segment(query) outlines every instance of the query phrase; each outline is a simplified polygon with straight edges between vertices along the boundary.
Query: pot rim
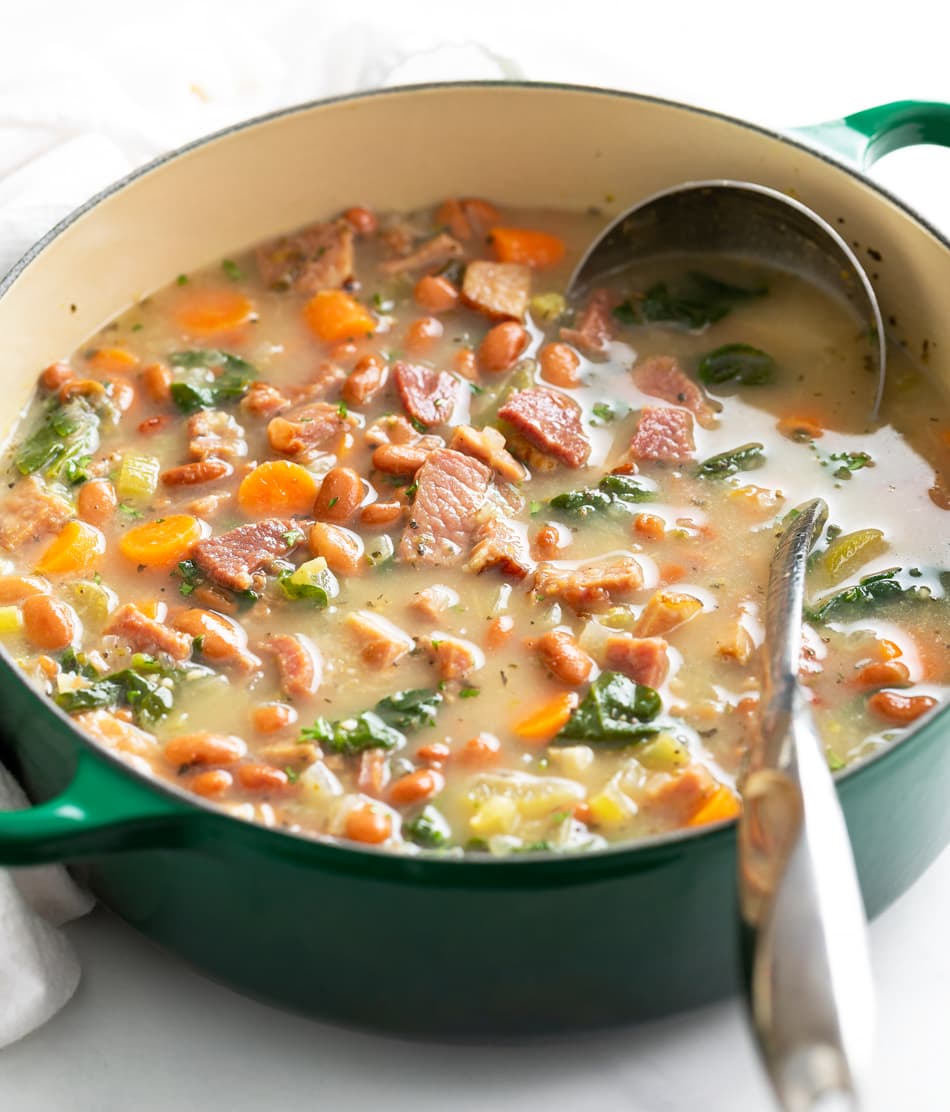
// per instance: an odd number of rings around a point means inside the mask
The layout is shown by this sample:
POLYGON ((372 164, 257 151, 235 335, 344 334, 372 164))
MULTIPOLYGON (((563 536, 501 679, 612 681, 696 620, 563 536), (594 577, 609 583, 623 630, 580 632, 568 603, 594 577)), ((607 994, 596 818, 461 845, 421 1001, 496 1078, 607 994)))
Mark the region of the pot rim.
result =
MULTIPOLYGON (((63 710, 39 693, 20 672, 5 646, 0 645, 0 658, 10 678, 28 687, 40 711, 58 717, 81 747, 149 790, 234 828, 253 831, 256 838, 275 847, 327 857, 327 863, 358 871, 371 862, 385 874, 389 861, 393 875, 410 868, 418 880, 421 870, 442 874, 447 869, 455 873, 514 868, 538 870, 542 873, 588 871, 600 874, 605 866, 617 872, 631 871, 664 850, 679 848, 681 843, 708 844, 719 836, 728 836, 736 823, 735 819, 643 837, 629 843, 617 843, 598 850, 567 853, 548 851, 492 857, 447 856, 435 853, 401 854, 379 847, 357 845, 284 830, 240 819, 169 781, 139 772, 115 753, 86 736, 63 710)), ((784 132, 718 111, 666 98, 624 90, 560 82, 511 80, 466 80, 455 82, 428 82, 359 91, 301 102, 233 123, 159 155, 100 190, 61 219, 15 262, 0 281, 0 300, 41 253, 76 221, 111 197, 153 171, 215 141, 298 114, 343 103, 444 90, 512 89, 523 91, 579 93, 628 100, 685 111, 733 125, 787 145, 845 173, 890 202, 950 251, 950 240, 912 207, 851 165, 784 132)), ((876 767, 950 715, 950 702, 927 715, 913 729, 834 774, 835 784, 856 780, 867 768, 876 767)))

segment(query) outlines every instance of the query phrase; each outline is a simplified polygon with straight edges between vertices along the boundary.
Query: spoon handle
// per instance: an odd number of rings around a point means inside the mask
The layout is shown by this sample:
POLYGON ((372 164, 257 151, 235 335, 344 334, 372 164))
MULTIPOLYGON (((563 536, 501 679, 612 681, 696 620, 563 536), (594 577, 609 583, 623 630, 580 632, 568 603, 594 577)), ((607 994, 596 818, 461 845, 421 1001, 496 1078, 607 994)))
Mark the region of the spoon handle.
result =
POLYGON ((822 1108, 859 1109, 859 1089, 869 1063, 873 1029, 873 994, 865 916, 848 835, 822 744, 798 681, 804 577, 808 553, 827 516, 826 504, 818 499, 802 507, 781 538, 770 576, 766 618, 766 678, 760 734, 751 747, 749 770, 743 786, 744 810, 739 827, 739 894, 748 999, 761 1051, 783 1108, 792 1112, 822 1108))

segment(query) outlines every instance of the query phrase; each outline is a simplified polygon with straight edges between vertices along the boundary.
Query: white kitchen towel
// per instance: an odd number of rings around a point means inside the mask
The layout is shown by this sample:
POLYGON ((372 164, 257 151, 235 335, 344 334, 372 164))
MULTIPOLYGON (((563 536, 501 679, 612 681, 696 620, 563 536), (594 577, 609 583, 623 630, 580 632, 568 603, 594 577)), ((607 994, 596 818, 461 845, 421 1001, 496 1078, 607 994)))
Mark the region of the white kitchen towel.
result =
MULTIPOLYGON (((161 12, 134 14, 108 4, 113 17, 102 21, 99 40, 78 52, 70 41, 68 23, 77 14, 57 5, 37 4, 0 43, 0 275, 39 238, 82 201, 162 151, 237 120, 300 100, 379 86, 429 80, 521 76, 513 63, 472 42, 464 31, 446 38, 446 27, 383 29, 373 21, 352 22, 293 5, 281 5, 268 42, 252 33, 254 5, 229 4, 225 20, 218 5, 162 5, 161 12), (45 42, 40 66, 36 53, 44 11, 67 23, 54 43, 45 42), (129 51, 129 41, 149 43, 148 52, 129 51), (177 15, 187 17, 190 32, 183 36, 177 15), (306 22, 307 34, 299 37, 300 21, 306 22)), ((87 912, 94 902, 58 866, 0 871, 0 1047, 13 1042, 48 1020, 70 999, 81 972, 74 952, 58 926, 87 912)), ((0 810, 17 810, 29 804, 13 778, 0 766, 0 810)))

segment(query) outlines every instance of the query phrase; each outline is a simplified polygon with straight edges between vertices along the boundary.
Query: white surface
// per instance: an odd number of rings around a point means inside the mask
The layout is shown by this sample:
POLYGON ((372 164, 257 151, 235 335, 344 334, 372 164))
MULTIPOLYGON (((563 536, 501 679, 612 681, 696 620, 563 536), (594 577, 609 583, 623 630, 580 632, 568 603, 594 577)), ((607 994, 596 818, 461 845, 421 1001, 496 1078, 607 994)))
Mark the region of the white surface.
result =
MULTIPOLYGON (((140 11, 119 3, 17 5, 0 2, 0 150, 9 166, 61 148, 83 126, 104 153, 99 172, 113 156, 134 163, 163 147, 277 105, 384 81, 494 75, 499 70, 532 78, 611 85, 692 102, 776 126, 818 121, 894 98, 950 99, 945 17, 936 3, 802 3, 783 9, 759 3, 620 4, 589 0, 580 5, 483 0, 478 4, 364 2, 354 9, 281 2, 162 3, 140 11), (96 106, 92 125, 74 110, 79 102, 96 106)), ((770 1106, 735 1002, 636 1030, 523 1047, 453 1048, 408 1044, 344 1031, 266 1009, 207 982, 100 911, 66 930, 83 961, 84 981, 72 1003, 46 1027, 0 1054, 0 1108, 31 1112, 308 1107, 358 1112, 362 1109, 557 1112, 758 1112, 770 1106)), ((870 1112, 938 1112, 950 1107, 950 1059, 945 1046, 950 992, 950 854, 871 929, 882 1014, 870 1112)), ((875 176, 950 230, 950 154, 914 150, 888 158, 875 176)), ((50 174, 34 196, 38 221, 76 184, 50 174)))

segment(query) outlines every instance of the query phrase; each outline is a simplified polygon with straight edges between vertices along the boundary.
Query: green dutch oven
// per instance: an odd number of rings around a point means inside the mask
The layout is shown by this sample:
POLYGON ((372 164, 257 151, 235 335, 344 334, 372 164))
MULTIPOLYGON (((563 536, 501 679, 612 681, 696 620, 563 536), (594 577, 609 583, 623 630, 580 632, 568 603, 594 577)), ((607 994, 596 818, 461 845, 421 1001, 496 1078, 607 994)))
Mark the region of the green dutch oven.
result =
MULTIPOLYGON (((2 754, 37 802, 31 810, 0 814, 0 863, 17 866, 66 861, 105 903, 143 933, 239 990, 303 1012, 408 1034, 451 1037, 537 1033, 632 1021, 709 1001, 739 986, 734 897, 735 831, 731 823, 577 857, 536 856, 496 860, 431 860, 309 840, 239 821, 164 782, 143 777, 80 735, 61 712, 33 690, 6 654, 0 663, 2 754)), ((465 84, 409 88, 304 105, 225 131, 161 159, 93 199, 42 240, 0 285, 0 351, 8 432, 33 388, 38 368, 68 353, 106 320, 174 275, 355 202, 375 207, 410 208, 455 194, 484 195, 511 204, 622 209, 639 198, 687 179, 750 179, 793 194, 834 223, 865 258, 895 340, 928 359, 935 376, 950 383, 950 319, 944 300, 950 284, 950 244, 904 206, 866 179, 859 170, 890 150, 913 143, 950 143, 950 105, 907 102, 883 106, 788 136, 682 105, 616 92, 545 85, 465 84)), ((950 840, 948 708, 894 744, 837 777, 868 911, 875 915, 914 881, 950 840)))

